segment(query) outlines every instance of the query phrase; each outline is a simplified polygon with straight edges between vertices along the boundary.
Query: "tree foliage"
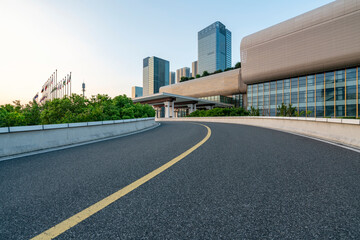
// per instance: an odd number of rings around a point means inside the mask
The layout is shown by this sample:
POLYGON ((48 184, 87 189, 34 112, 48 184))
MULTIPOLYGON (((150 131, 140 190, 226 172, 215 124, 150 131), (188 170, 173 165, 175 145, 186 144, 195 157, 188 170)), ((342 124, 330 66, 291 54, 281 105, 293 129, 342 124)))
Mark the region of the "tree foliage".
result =
MULTIPOLYGON (((285 116, 290 117, 299 116, 300 114, 296 111, 296 107, 293 107, 292 104, 288 104, 288 106, 283 103, 277 107, 277 116, 285 116)), ((305 114, 302 111, 301 115, 305 114)))
POLYGON ((197 110, 188 115, 188 117, 204 117, 223 116, 245 116, 249 115, 248 111, 241 107, 237 108, 214 108, 210 110, 197 110))
POLYGON ((96 121, 125 119, 155 117, 155 110, 150 105, 143 105, 138 103, 134 104, 131 99, 123 95, 112 98, 107 95, 103 95, 99 94, 88 99, 76 94, 72 94, 71 96, 60 99, 55 99, 51 101, 48 101, 41 105, 34 101, 22 106, 19 101, 14 101, 13 104, 0 105, 0 127, 21 126, 29 125, 50 124, 96 121))

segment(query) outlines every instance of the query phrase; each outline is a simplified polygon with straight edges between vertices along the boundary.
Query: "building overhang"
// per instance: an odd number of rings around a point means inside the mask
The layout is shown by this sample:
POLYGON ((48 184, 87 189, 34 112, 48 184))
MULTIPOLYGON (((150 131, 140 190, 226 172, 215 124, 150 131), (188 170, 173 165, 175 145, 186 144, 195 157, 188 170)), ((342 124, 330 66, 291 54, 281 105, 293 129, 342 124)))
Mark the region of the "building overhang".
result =
POLYGON ((187 108, 189 104, 190 105, 202 106, 204 107, 208 106, 217 107, 233 107, 233 105, 231 104, 217 102, 191 97, 179 95, 169 93, 161 92, 163 93, 159 93, 147 96, 140 97, 133 99, 134 104, 135 103, 148 104, 157 107, 163 106, 166 102, 174 102, 174 106, 177 108, 181 108, 182 107, 187 108))

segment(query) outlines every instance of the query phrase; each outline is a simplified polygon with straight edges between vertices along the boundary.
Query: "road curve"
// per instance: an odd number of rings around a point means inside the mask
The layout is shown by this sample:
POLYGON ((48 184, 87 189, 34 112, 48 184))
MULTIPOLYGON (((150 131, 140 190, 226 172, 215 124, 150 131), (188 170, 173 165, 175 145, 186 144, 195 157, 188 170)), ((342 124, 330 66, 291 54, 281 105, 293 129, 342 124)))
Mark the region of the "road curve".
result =
MULTIPOLYGON (((168 169, 98 212, 58 236, 58 239, 261 239, 285 238, 302 239, 327 238, 360 239, 360 153, 310 139, 264 128, 230 124, 205 123, 211 130, 211 138, 197 149, 168 169)), ((131 136, 0 162, 0 239, 28 239, 34 237, 130 184, 173 159, 200 142, 209 133, 204 126, 187 122, 165 122, 158 128, 131 136)))

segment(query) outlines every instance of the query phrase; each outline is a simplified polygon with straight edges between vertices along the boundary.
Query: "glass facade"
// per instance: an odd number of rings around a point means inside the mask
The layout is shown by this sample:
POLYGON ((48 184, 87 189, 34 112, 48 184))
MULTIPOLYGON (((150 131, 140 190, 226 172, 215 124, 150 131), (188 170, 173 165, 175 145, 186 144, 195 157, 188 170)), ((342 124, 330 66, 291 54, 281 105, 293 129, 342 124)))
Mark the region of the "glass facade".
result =
POLYGON ((217 21, 204 29, 198 32, 198 71, 201 76, 205 70, 210 73, 220 69, 223 70, 231 66, 231 33, 221 22, 217 21))
POLYGON ((237 95, 232 95, 232 97, 224 96, 220 95, 204 97, 200 97, 199 99, 202 99, 210 101, 217 102, 225 103, 234 105, 236 107, 243 107, 243 95, 241 94, 235 94, 237 95))
POLYGON ((257 84, 248 85, 247 90, 248 109, 252 106, 259 109, 260 114, 266 116, 275 116, 277 111, 277 107, 283 103, 287 105, 291 103, 302 116, 313 117, 359 117, 360 100, 359 97, 360 88, 359 83, 359 66, 353 68, 345 69, 309 75, 257 84))
POLYGON ((143 60, 143 96, 146 96, 154 94, 159 92, 160 87, 164 86, 169 85, 169 61, 165 60, 155 57, 148 57, 143 60))

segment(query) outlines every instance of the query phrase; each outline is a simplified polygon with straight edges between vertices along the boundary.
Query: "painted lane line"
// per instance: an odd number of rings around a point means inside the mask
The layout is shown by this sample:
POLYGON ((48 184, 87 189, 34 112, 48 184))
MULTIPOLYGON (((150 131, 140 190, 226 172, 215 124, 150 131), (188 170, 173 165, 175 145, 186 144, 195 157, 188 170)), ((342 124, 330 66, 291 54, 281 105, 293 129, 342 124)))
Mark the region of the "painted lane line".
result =
POLYGON ((197 124, 204 126, 208 131, 206 136, 198 143, 180 155, 158 168, 139 179, 116 192, 103 199, 80 212, 65 220, 51 228, 40 234, 31 239, 34 240, 52 239, 58 236, 76 225, 86 219, 93 215, 132 191, 166 170, 187 156, 206 142, 210 138, 211 134, 211 130, 208 126, 201 124, 197 124))

